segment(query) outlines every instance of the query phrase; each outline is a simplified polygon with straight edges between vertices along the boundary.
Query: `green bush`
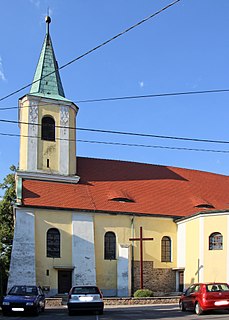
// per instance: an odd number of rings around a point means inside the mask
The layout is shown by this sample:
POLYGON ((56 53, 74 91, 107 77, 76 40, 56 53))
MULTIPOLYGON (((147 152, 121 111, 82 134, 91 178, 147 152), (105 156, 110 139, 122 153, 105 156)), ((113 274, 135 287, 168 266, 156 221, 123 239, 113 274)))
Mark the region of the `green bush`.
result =
POLYGON ((140 289, 136 291, 135 290, 134 297, 138 298, 145 297, 151 297, 153 296, 153 292, 151 290, 147 289, 140 289))

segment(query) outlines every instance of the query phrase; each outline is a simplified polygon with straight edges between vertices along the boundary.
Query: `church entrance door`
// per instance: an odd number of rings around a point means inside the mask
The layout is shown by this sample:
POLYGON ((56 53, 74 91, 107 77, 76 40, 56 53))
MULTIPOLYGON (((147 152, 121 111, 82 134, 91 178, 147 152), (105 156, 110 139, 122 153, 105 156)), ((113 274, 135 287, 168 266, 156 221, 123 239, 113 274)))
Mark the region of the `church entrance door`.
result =
POLYGON ((179 292, 183 292, 184 288, 184 272, 183 271, 179 271, 179 292))
POLYGON ((72 285, 72 271, 66 270, 58 270, 58 292, 59 294, 68 293, 72 285))

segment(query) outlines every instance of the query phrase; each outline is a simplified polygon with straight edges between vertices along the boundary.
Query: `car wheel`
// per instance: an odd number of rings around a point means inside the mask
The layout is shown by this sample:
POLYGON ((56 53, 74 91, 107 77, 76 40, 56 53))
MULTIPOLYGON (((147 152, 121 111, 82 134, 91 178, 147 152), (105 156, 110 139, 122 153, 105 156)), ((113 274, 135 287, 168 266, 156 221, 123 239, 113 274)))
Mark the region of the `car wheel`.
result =
POLYGON ((199 315, 203 314, 203 311, 199 303, 197 302, 196 301, 195 308, 195 312, 198 316, 199 315))
POLYGON ((44 312, 45 310, 45 306, 44 306, 41 308, 41 312, 44 312))
POLYGON ((73 316, 74 312, 72 310, 68 310, 68 314, 69 316, 73 316))
POLYGON ((183 302, 179 302, 179 307, 181 311, 186 311, 186 309, 183 302))
POLYGON ((33 313, 36 317, 37 315, 38 317, 40 309, 39 306, 36 306, 33 313))

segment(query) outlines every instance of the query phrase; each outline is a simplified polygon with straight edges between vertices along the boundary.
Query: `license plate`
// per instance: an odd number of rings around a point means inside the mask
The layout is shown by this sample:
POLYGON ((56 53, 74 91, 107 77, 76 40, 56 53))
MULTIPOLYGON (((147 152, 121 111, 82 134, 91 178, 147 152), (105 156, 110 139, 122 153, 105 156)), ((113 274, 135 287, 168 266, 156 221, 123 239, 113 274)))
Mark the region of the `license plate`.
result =
POLYGON ((12 308, 12 311, 24 311, 24 308, 12 308))
POLYGON ((215 304, 217 306, 228 305, 229 304, 228 301, 223 300, 221 301, 216 301, 215 304))
POLYGON ((79 300, 83 302, 89 302, 93 300, 93 297, 89 296, 90 297, 79 297, 79 300))

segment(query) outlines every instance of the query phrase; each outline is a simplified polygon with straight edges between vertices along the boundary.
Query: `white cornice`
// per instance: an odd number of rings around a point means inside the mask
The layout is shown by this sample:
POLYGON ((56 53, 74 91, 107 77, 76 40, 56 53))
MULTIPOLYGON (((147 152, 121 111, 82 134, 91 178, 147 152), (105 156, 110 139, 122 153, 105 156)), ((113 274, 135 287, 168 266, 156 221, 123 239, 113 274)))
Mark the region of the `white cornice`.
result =
POLYGON ((191 216, 187 217, 183 217, 178 220, 175 221, 175 222, 177 225, 188 222, 192 220, 198 219, 202 217, 205 218, 205 217, 214 216, 225 215, 229 215, 229 209, 224 209, 226 210, 217 210, 206 212, 200 212, 191 216))
POLYGON ((21 103, 32 100, 42 104, 43 103, 52 104, 62 106, 67 106, 73 109, 77 112, 79 108, 75 103, 69 100, 65 99, 62 100, 57 98, 51 97, 42 96, 30 94, 27 94, 25 95, 19 99, 19 107, 21 103))
POLYGON ((42 172, 35 172, 21 171, 17 171, 17 175, 19 178, 33 180, 48 181, 57 182, 72 183, 76 184, 79 182, 80 178, 79 176, 67 176, 55 174, 51 174, 42 172))

